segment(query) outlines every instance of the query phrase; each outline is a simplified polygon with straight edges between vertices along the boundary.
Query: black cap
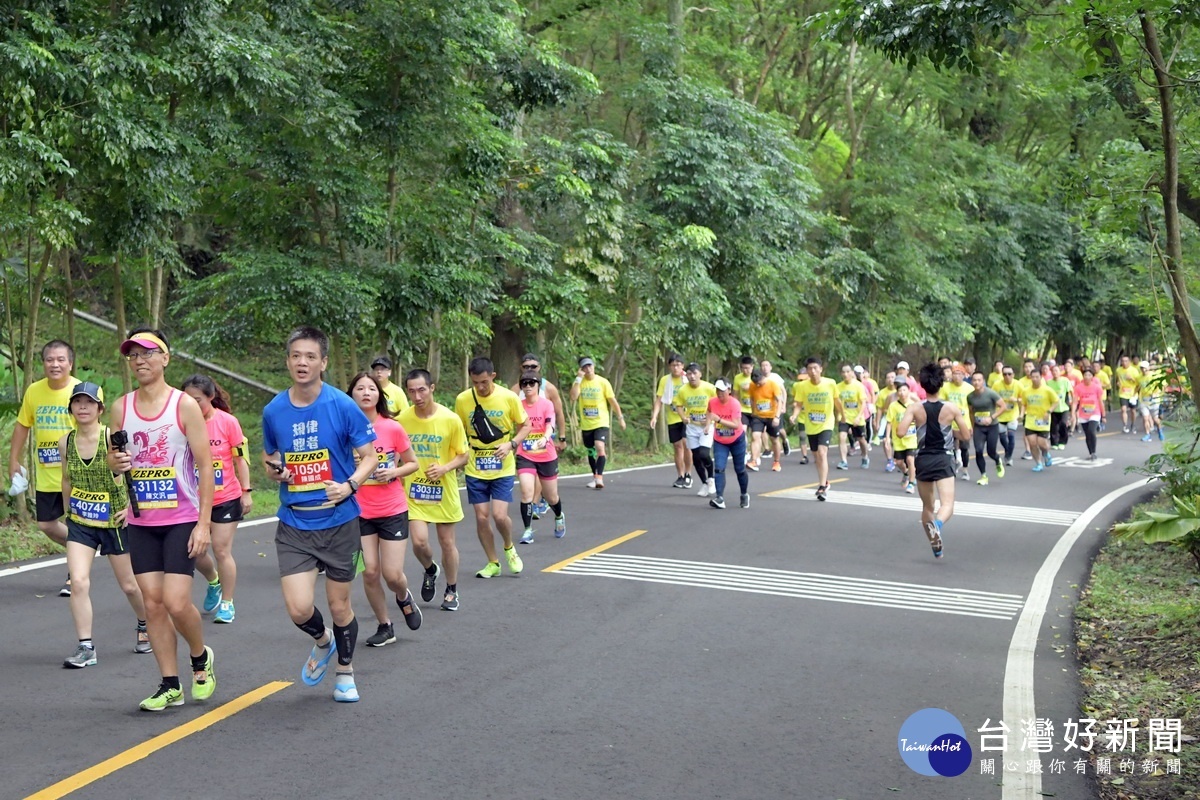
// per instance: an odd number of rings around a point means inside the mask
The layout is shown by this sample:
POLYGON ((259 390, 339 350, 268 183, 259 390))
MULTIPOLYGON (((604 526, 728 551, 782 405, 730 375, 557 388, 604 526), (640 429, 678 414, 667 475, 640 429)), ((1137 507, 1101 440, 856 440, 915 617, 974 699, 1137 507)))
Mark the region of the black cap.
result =
POLYGON ((381 367, 391 370, 393 367, 393 363, 389 357, 382 355, 377 357, 371 362, 370 367, 373 369, 377 367, 381 367))
POLYGON ((697 362, 691 362, 686 366, 685 371, 701 371, 701 365, 697 362))
POLYGON ((77 396, 86 396, 90 398, 100 405, 104 404, 102 398, 102 389, 98 384, 88 381, 77 383, 73 388, 70 398, 71 401, 77 396))

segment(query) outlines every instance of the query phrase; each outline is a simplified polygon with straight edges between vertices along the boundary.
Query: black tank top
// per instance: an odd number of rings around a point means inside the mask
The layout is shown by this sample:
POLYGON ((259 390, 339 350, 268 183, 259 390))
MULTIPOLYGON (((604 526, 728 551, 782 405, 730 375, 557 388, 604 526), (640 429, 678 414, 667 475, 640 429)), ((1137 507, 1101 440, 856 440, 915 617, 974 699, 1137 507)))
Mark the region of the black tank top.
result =
POLYGON ((940 413, 944 405, 942 401, 927 401, 922 404, 926 415, 926 423, 918 428, 917 432, 918 440, 917 454, 952 454, 952 439, 951 426, 947 424, 943 425, 939 423, 940 413))

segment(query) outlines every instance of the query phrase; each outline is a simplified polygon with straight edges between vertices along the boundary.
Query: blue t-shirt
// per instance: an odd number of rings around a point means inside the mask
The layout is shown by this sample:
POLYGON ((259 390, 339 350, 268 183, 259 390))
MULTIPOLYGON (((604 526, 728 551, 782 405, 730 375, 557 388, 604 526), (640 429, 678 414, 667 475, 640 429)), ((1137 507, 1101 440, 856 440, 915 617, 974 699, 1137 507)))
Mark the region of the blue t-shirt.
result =
POLYGON ((319 397, 309 406, 299 407, 291 402, 288 390, 278 394, 263 410, 264 449, 266 453, 279 452, 293 475, 293 484, 281 484, 279 489, 281 505, 277 516, 286 524, 304 530, 328 529, 341 525, 360 515, 359 505, 353 496, 332 508, 311 511, 295 510, 328 503, 323 481, 346 482, 356 469, 353 450, 375 440, 374 430, 363 412, 349 395, 323 383, 319 397))

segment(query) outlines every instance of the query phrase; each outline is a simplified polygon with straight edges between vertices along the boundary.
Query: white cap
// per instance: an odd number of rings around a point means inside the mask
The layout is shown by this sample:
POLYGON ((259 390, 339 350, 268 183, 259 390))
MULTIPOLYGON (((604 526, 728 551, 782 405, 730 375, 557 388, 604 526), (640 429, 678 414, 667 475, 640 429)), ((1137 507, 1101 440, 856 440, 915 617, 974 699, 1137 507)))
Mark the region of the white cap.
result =
POLYGON ((718 378, 714 384, 715 389, 719 391, 730 391, 732 386, 722 378, 718 378))
POLYGON ((1144 369, 1148 369, 1150 366, 1149 362, 1145 360, 1144 360, 1140 362, 1139 367, 1144 369))
POLYGON ((896 369, 909 369, 909 362, 902 360, 896 364, 896 369))
POLYGON ((865 372, 865 368, 861 365, 855 365, 852 370, 857 374, 861 374, 865 372))

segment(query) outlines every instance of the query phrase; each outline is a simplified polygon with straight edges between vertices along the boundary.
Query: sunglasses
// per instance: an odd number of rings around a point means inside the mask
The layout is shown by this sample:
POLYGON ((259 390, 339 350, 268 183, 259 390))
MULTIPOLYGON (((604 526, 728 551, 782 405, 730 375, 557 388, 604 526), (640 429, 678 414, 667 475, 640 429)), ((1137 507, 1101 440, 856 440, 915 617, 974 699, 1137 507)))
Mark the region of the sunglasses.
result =
POLYGON ((519 384, 521 388, 530 387, 535 387, 539 385, 539 382, 535 381, 523 381, 519 384))
POLYGON ((529 364, 522 364, 521 367, 523 369, 539 369, 541 364, 535 363, 531 363, 529 364))
POLYGON ((1002 374, 1005 376, 1013 376, 1015 372, 1009 371, 1007 371, 1002 374))

